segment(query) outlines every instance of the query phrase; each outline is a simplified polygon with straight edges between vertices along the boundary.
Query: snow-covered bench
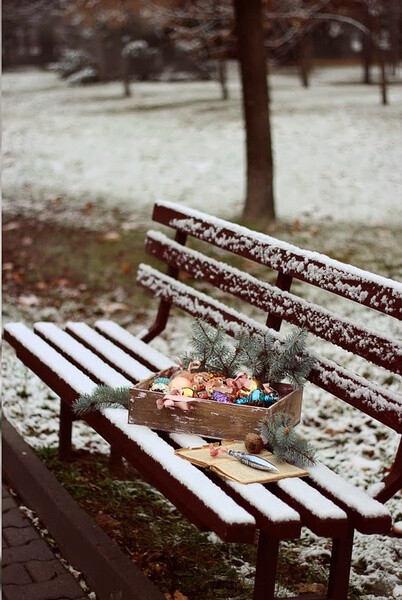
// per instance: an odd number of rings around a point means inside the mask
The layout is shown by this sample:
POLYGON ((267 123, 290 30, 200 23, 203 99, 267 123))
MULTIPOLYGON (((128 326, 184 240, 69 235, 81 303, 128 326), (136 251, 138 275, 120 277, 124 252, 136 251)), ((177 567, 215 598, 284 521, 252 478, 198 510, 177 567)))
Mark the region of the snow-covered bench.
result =
MULTIPOLYGON (((72 403, 80 394, 91 391, 96 384, 126 386, 170 365, 171 361, 147 344, 166 327, 171 306, 175 306, 195 316, 201 316, 235 334, 240 324, 258 332, 267 326, 277 332, 283 320, 306 327, 315 335, 395 373, 402 373, 401 344, 294 296, 289 291, 293 277, 400 319, 402 286, 396 282, 364 272, 315 253, 304 251, 264 235, 177 205, 162 202, 155 205, 154 220, 176 229, 175 242, 159 232, 148 232, 147 251, 169 264, 166 275, 147 265, 140 265, 137 281, 161 300, 154 324, 139 339, 111 321, 98 321, 93 328, 84 323, 68 323, 64 330, 51 323, 37 323, 33 331, 21 323, 5 326, 5 338, 12 344, 21 360, 61 397, 60 428, 60 450, 65 457, 71 449, 72 403), (184 246, 189 235, 278 271, 276 286, 264 283, 239 270, 184 246), (263 325, 228 306, 178 280, 181 270, 191 276, 268 312, 267 324, 263 325)), ((401 445, 393 467, 380 486, 376 500, 321 464, 311 467, 309 477, 302 480, 290 479, 265 486, 258 484, 245 486, 224 481, 174 456, 174 447, 200 445, 204 440, 194 435, 172 434, 163 437, 143 426, 128 425, 126 409, 107 409, 101 414, 89 414, 85 420, 110 443, 115 454, 124 456, 187 517, 201 529, 213 531, 225 541, 253 543, 257 530, 259 534, 254 600, 268 600, 274 598, 279 541, 299 537, 303 525, 318 535, 333 538, 327 598, 338 600, 347 598, 354 529, 367 534, 390 532, 391 515, 383 503, 401 488, 401 445)), ((312 382, 400 433, 402 421, 402 401, 394 393, 365 379, 327 359, 318 356, 316 366, 310 376, 312 382)))

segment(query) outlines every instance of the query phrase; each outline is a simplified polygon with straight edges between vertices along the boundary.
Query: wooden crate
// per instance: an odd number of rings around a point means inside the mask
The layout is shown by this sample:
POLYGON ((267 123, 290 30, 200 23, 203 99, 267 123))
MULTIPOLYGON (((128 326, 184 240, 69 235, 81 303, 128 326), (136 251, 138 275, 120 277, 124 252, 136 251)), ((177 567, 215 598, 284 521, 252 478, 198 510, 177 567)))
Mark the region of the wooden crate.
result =
POLYGON ((163 397, 162 393, 148 390, 154 378, 160 376, 170 377, 173 369, 169 369, 156 374, 132 388, 129 406, 129 423, 145 425, 153 429, 164 431, 194 434, 217 439, 226 439, 243 440, 246 434, 253 431, 258 432, 258 422, 264 417, 278 412, 290 414, 295 425, 300 422, 302 398, 302 390, 294 388, 287 384, 276 384, 275 386, 281 397, 275 404, 268 408, 217 402, 209 400, 201 400, 194 403, 190 411, 185 412, 177 408, 172 410, 166 408, 159 410, 156 405, 157 399, 163 397))

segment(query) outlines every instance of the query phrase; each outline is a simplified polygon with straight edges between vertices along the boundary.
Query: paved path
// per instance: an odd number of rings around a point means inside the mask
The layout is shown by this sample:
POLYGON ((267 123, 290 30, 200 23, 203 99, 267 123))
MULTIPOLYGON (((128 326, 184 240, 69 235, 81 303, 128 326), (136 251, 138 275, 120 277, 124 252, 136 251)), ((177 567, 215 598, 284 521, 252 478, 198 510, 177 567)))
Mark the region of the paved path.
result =
POLYGON ((19 509, 17 503, 3 484, 2 490, 3 544, 3 600, 88 600, 82 589, 72 575, 66 569, 29 521, 23 515, 19 509))

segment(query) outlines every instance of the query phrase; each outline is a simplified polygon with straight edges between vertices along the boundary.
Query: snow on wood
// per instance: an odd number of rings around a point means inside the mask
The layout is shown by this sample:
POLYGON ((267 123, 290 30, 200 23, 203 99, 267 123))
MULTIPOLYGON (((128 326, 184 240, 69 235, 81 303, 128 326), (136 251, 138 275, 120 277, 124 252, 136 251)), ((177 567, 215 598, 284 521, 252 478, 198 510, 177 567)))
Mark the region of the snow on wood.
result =
POLYGON ((278 487, 284 490, 286 493, 304 506, 312 513, 321 519, 333 519, 337 520, 342 519, 347 519, 347 514, 333 502, 325 497, 314 488, 307 484, 304 480, 296 478, 289 478, 277 482, 278 487))
POLYGON ((144 342, 113 321, 107 320, 99 320, 95 322, 96 329, 116 342, 120 344, 137 355, 142 357, 154 366, 158 371, 172 366, 174 362, 153 348, 148 344, 144 342))
POLYGON ((298 297, 290 292, 279 290, 277 287, 261 281, 245 272, 208 257, 190 248, 185 248, 160 232, 150 230, 147 235, 150 242, 150 249, 152 254, 152 241, 157 242, 157 249, 166 254, 165 259, 172 258, 175 265, 182 267, 197 279, 208 281, 222 290, 240 297, 245 301, 300 327, 305 327, 314 334, 390 369, 394 366, 398 369, 402 362, 402 345, 391 338, 373 331, 348 319, 339 317, 328 310, 298 297))
MULTIPOLYGON (((300 517, 298 513, 264 487, 262 484, 251 484, 245 485, 225 480, 226 483, 237 493, 271 521, 278 522, 300 521, 300 517)), ((171 433, 169 436, 173 441, 183 447, 197 447, 207 444, 206 440, 199 436, 186 434, 171 433)))
POLYGON ((363 491, 355 487, 350 483, 321 463, 314 466, 306 469, 314 482, 344 503, 363 517, 367 518, 374 517, 380 517, 389 516, 389 511, 384 505, 374 499, 363 491))
POLYGON ((226 494, 207 478, 205 474, 189 463, 174 454, 174 449, 154 432, 145 426, 128 424, 127 409, 109 408, 103 410, 103 414, 130 439, 140 446, 146 453, 161 464, 163 468, 198 497, 225 522, 232 524, 255 524, 255 520, 249 513, 239 506, 226 494))
POLYGON ((129 376, 137 380, 142 380, 148 378, 152 373, 150 370, 134 359, 129 356, 114 344, 95 331, 85 323, 81 322, 70 322, 67 323, 67 330, 71 332, 84 342, 88 344, 97 352, 101 354, 109 361, 129 376))
POLYGON ((169 225, 214 244, 221 248, 240 254, 246 252, 255 260, 285 273, 290 272, 312 283, 358 302, 367 304, 386 313, 392 313, 397 308, 400 315, 402 284, 393 280, 371 273, 312 251, 301 249, 291 244, 264 234, 250 230, 245 227, 225 221, 219 218, 170 202, 157 201, 159 207, 172 210, 184 215, 184 218, 174 218, 170 220, 169 225))
POLYGON ((61 379, 64 381, 80 394, 90 393, 97 386, 94 382, 64 358, 48 344, 23 324, 19 323, 9 323, 3 328, 42 362, 61 379))
POLYGON ((132 385, 130 381, 104 362, 95 354, 81 344, 71 336, 54 324, 46 322, 37 322, 34 329, 39 332, 51 343, 57 346, 64 353, 80 364, 84 369, 92 374, 99 380, 112 387, 126 387, 132 385))

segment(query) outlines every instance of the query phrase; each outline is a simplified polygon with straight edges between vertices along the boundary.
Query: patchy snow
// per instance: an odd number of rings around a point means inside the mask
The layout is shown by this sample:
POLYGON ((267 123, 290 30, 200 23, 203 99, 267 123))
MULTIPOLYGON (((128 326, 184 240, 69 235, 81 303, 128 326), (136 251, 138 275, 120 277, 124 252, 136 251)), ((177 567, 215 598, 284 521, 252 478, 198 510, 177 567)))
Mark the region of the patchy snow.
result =
POLYGON ((112 321, 104 320, 97 320, 95 324, 96 329, 107 337, 112 341, 117 343, 131 351, 137 356, 140 356, 155 366, 157 370, 162 370, 170 367, 175 364, 173 361, 161 353, 156 351, 148 344, 144 342, 116 323, 112 321))
POLYGON ((330 500, 325 497, 319 492, 306 483, 303 479, 289 478, 280 481, 276 484, 290 496, 307 508, 315 515, 322 519, 347 519, 346 513, 330 500))
POLYGON ((312 479, 322 488, 326 490, 333 496, 342 500, 349 507, 364 517, 381 517, 390 515, 387 507, 380 503, 364 492, 360 490, 322 464, 316 464, 315 466, 307 468, 312 479))
POLYGON ((71 332, 86 344, 93 348, 108 360, 109 360, 130 377, 130 376, 139 381, 144 380, 153 373, 136 360, 132 358, 126 353, 83 322, 75 322, 69 321, 66 326, 68 331, 71 332))
MULTIPOLYGON (((232 69, 229 101, 221 102, 216 82, 170 83, 141 82, 133 84, 133 98, 125 99, 119 82, 72 88, 52 72, 12 72, 3 74, 4 106, 4 209, 8 211, 27 209, 39 213, 54 196, 69 204, 69 216, 74 208, 81 208, 90 200, 102 201, 110 207, 147 212, 156 199, 175 201, 228 218, 241 211, 244 191, 244 136, 237 69, 232 69), (18 208, 13 204, 15 196, 19 198, 18 208)), ((390 86, 390 106, 381 106, 378 86, 356 85, 362 75, 359 67, 316 68, 309 89, 302 89, 295 73, 283 71, 271 75, 272 121, 277 211, 281 218, 290 219, 307 216, 311 219, 355 220, 365 223, 401 222, 400 199, 402 154, 400 140, 402 129, 400 114, 402 86, 390 86)))
POLYGON ((128 424, 127 410, 118 408, 108 408, 103 410, 104 415, 130 439, 134 440, 147 454, 162 464, 163 468, 172 475, 199 498, 225 522, 233 524, 255 524, 255 519, 240 507, 226 494, 219 488, 201 471, 188 462, 175 455, 172 447, 148 427, 128 424))
POLYGON ((61 350, 64 355, 72 358, 88 372, 94 375, 105 384, 114 387, 121 387, 132 386, 131 382, 103 361, 95 354, 81 344, 71 336, 52 323, 43 322, 39 322, 35 324, 35 331, 41 334, 49 343, 54 345, 61 350))

